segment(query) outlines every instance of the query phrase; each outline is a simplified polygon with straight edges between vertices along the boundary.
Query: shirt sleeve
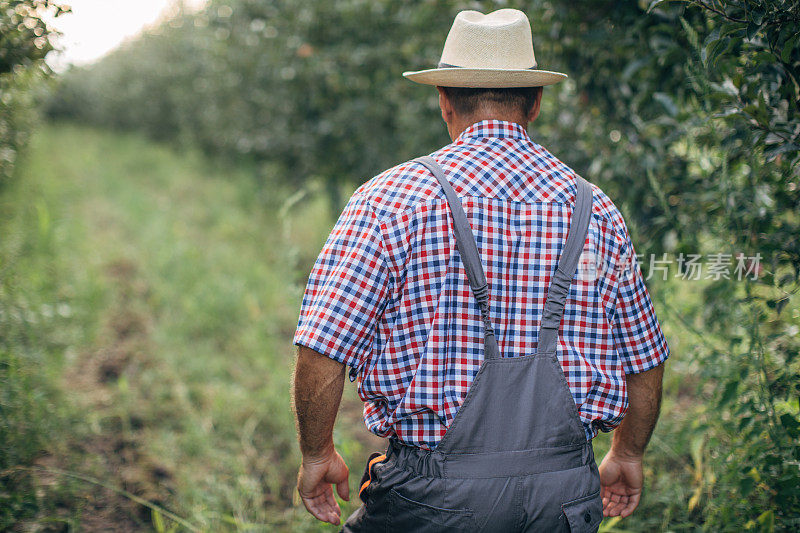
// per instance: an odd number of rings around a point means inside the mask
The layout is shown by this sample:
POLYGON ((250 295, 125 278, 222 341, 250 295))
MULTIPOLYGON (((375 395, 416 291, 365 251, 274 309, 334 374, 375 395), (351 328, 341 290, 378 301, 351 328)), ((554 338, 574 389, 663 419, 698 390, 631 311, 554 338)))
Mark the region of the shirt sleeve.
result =
POLYGON ((622 236, 624 244, 621 250, 619 270, 619 287, 612 326, 617 352, 626 374, 639 373, 657 366, 669 357, 669 348, 659 323, 647 289, 644 282, 644 278, 627 229, 622 221, 622 236))
POLYGON ((384 306, 389 280, 389 271, 385 261, 380 224, 371 207, 361 194, 352 196, 340 215, 314 264, 303 296, 298 324, 293 340, 294 345, 303 345, 351 367, 357 367, 368 359, 372 351, 376 327, 384 306))

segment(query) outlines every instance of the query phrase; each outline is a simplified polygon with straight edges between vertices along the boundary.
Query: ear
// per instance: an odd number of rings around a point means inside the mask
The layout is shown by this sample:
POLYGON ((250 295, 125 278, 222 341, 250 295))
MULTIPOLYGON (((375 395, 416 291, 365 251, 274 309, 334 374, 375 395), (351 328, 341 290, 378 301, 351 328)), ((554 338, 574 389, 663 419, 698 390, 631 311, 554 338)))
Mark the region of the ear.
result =
POLYGON ((543 92, 543 87, 541 87, 537 94, 535 101, 528 116, 528 121, 533 122, 538 116, 540 111, 543 92))
POLYGON ((442 114, 442 118, 445 122, 449 124, 452 119, 454 112, 454 110, 444 90, 440 86, 436 86, 437 90, 439 93, 439 104, 442 114))

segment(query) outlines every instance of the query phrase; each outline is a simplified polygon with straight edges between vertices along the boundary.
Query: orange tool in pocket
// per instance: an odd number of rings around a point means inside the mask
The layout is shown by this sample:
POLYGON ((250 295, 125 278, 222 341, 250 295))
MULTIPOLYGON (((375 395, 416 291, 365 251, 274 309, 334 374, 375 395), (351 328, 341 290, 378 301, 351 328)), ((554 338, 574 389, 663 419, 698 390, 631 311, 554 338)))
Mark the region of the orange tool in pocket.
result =
POLYGON ((370 484, 372 480, 372 467, 376 464, 386 459, 386 455, 379 452, 375 452, 370 455, 364 474, 362 477, 359 492, 359 496, 366 504, 366 501, 363 495, 364 491, 370 484))

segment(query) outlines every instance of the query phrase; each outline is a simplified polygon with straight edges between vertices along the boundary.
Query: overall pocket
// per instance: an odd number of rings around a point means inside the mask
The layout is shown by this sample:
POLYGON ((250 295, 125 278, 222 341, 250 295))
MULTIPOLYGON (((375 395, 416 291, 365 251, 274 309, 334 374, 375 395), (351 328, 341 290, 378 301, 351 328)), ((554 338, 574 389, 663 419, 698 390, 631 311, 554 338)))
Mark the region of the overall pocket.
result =
POLYGON ((572 533, 596 532, 603 518, 603 505, 599 490, 598 492, 562 504, 562 510, 569 525, 569 531, 572 533))
POLYGON ((476 525, 472 509, 447 509, 433 506, 413 500, 399 493, 394 489, 390 489, 389 503, 391 507, 388 518, 388 531, 392 532, 439 533, 475 531, 476 525))
POLYGON ((373 481, 373 467, 379 463, 386 460, 386 455, 379 452, 374 452, 369 456, 364 473, 359 484, 359 490, 358 495, 362 502, 367 503, 367 496, 366 492, 373 481))

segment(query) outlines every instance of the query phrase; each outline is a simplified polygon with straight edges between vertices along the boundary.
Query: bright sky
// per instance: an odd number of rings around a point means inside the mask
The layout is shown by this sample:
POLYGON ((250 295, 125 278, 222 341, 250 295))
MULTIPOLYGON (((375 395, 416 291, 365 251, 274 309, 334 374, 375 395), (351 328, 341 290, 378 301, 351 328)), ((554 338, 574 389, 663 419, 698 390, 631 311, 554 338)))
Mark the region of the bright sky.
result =
MULTIPOLYGON (((48 55, 48 62, 55 70, 62 70, 69 64, 79 65, 89 63, 99 58, 120 44, 127 38, 134 36, 145 27, 170 14, 179 0, 67 0, 63 2, 72 7, 72 13, 60 16, 52 21, 52 25, 63 33, 59 42, 62 53, 53 52, 48 55)), ((203 5, 206 0, 184 0, 184 4, 190 8, 197 8, 203 5)))

